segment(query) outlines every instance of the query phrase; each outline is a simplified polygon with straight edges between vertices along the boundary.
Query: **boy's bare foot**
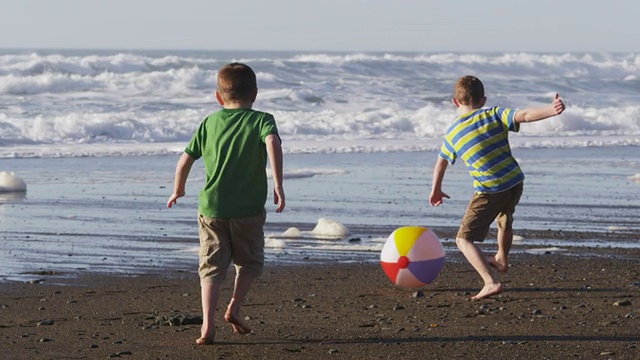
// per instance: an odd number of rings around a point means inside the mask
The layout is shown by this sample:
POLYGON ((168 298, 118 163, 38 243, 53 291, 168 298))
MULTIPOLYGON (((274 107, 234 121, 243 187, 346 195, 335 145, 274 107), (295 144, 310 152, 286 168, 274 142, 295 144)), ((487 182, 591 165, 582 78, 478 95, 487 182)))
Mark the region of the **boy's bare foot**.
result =
POLYGON ((508 270, 508 264, 505 263, 501 261, 495 257, 488 257, 487 260, 489 265, 493 267, 498 271, 502 273, 506 273, 508 270))
POLYGON ((235 333, 242 334, 247 334, 251 332, 251 329, 243 322, 239 319, 238 314, 233 314, 231 310, 232 309, 227 309, 227 311, 225 315, 225 321, 226 321, 231 324, 235 333))
POLYGON ((485 285, 481 291, 470 299, 474 300, 478 300, 486 298, 490 296, 498 294, 502 292, 502 286, 499 282, 495 284, 489 285, 485 285))
POLYGON ((214 340, 210 338, 205 337, 201 337, 197 339, 196 340, 196 344, 199 345, 212 345, 214 342, 214 340))
POLYGON ((210 345, 214 343, 215 335, 215 331, 214 331, 210 333, 204 327, 201 329, 201 333, 200 337, 194 342, 198 345, 210 345))

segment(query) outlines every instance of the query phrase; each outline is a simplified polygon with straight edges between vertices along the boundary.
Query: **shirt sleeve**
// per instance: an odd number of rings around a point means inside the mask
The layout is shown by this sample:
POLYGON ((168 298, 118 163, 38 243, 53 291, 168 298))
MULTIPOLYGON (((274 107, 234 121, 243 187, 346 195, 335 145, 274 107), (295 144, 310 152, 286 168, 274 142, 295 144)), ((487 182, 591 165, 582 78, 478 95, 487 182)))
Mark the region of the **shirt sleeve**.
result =
POLYGON ((264 113, 264 116, 261 123, 260 134, 260 135, 262 142, 265 142, 266 137, 271 134, 275 134, 279 136, 278 131, 274 117, 270 114, 268 113, 264 113))
POLYGON ((457 155, 454 148, 448 139, 445 139, 442 145, 439 153, 439 157, 447 161, 452 165, 455 164, 456 158, 457 160, 457 155))
POLYGON ((520 124, 515 121, 515 115, 519 109, 506 108, 496 107, 496 113, 499 117, 505 128, 509 130, 509 131, 518 132, 520 128, 520 124))
POLYGON ((202 156, 202 151, 203 139, 206 139, 206 128, 205 124, 208 119, 204 119, 201 123, 197 131, 195 132, 186 148, 185 148, 184 152, 196 160, 202 156))

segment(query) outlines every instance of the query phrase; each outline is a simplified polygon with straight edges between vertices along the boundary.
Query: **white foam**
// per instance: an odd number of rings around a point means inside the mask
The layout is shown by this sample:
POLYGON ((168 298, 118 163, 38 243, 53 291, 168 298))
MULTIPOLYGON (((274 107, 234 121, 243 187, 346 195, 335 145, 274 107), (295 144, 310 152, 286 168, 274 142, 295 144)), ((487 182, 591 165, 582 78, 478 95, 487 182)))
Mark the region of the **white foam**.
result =
POLYGON ((266 248, 279 249, 284 249, 287 247, 286 242, 280 239, 276 239, 268 237, 266 237, 265 240, 265 246, 266 248))
POLYGON ((329 237, 343 237, 349 235, 350 233, 349 229, 343 224, 338 221, 326 218, 319 218, 317 223, 312 232, 314 234, 318 236, 329 237))
POLYGON ((0 174, 0 193, 23 192, 27 192, 27 186, 24 180, 17 176, 15 173, 11 172, 1 171, 0 174))
MULTIPOLYGON (((510 135, 514 147, 558 148, 585 146, 640 146, 640 107, 634 87, 640 71, 640 54, 541 54, 519 53, 491 54, 420 53, 412 54, 317 53, 303 54, 257 52, 239 53, 234 57, 253 65, 259 78, 259 94, 254 108, 274 113, 286 152, 292 153, 382 152, 438 150, 445 131, 457 114, 449 100, 455 79, 470 69, 482 74, 488 93, 487 106, 523 107, 549 104, 555 91, 547 79, 554 78, 568 109, 555 119, 523 125, 519 133, 510 135)), ((158 143, 181 143, 181 151, 205 116, 219 108, 214 95, 214 81, 220 64, 229 59, 214 53, 91 52, 87 51, 34 52, 30 54, 4 52, 0 57, 0 97, 5 105, 0 112, 0 157, 137 155, 158 153, 158 143), (112 144, 124 144, 122 149, 110 152, 112 144), (73 147, 84 144, 99 144, 103 147, 73 147)), ((312 172, 289 175, 301 177, 314 176, 312 172)))
POLYGON ((620 226, 612 225, 606 228, 608 229, 606 230, 614 232, 617 231, 626 231, 630 230, 630 228, 625 226, 620 226))
POLYGON ((302 236, 302 232, 297 228, 295 227, 291 227, 284 231, 281 236, 287 238, 298 238, 302 236))
POLYGON ((633 175, 628 177, 628 179, 632 180, 636 182, 640 183, 640 173, 633 175))
POLYGON ((565 251, 564 249, 557 247, 548 247, 546 248, 539 248, 527 249, 523 251, 526 253, 540 255, 550 253, 555 253, 565 251))

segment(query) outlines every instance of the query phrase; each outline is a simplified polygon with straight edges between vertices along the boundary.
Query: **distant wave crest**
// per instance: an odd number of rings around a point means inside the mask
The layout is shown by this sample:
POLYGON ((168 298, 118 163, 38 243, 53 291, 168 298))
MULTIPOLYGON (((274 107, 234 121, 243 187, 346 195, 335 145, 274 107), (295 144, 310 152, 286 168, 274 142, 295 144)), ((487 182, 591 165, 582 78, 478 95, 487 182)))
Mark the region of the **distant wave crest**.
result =
MULTIPOLYGON (((232 61, 244 61, 256 69, 260 92, 254 108, 274 113, 284 144, 299 144, 286 150, 292 152, 314 152, 412 151, 437 148, 446 129, 457 114, 449 101, 456 78, 465 74, 481 74, 487 92, 488 106, 499 105, 514 108, 549 104, 557 91, 567 103, 567 110, 560 117, 522 126, 521 132, 511 135, 515 146, 540 147, 604 146, 636 146, 640 133, 640 78, 640 54, 437 53, 337 53, 233 52, 57 51, 49 50, 28 52, 5 51, 0 57, 0 156, 57 156, 63 153, 48 149, 90 144, 93 151, 84 146, 83 154, 104 154, 114 144, 129 144, 144 153, 158 151, 158 144, 186 143, 203 118, 219 108, 215 96, 215 79, 219 66, 232 61), (22 153, 18 148, 30 148, 22 153)), ((64 150, 65 155, 75 156, 73 150, 64 150)))

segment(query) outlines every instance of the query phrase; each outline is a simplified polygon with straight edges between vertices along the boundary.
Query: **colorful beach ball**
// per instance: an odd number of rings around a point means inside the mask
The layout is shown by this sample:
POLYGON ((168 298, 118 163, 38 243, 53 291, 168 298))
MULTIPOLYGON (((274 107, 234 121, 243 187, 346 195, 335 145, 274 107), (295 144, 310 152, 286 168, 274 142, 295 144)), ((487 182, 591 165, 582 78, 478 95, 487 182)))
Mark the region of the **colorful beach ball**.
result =
POLYGON ((380 258, 382 267, 385 273, 397 287, 412 289, 423 287, 435 280, 445 264, 445 253, 438 237, 433 231, 427 228, 418 226, 399 227, 392 232, 383 247, 380 258))

